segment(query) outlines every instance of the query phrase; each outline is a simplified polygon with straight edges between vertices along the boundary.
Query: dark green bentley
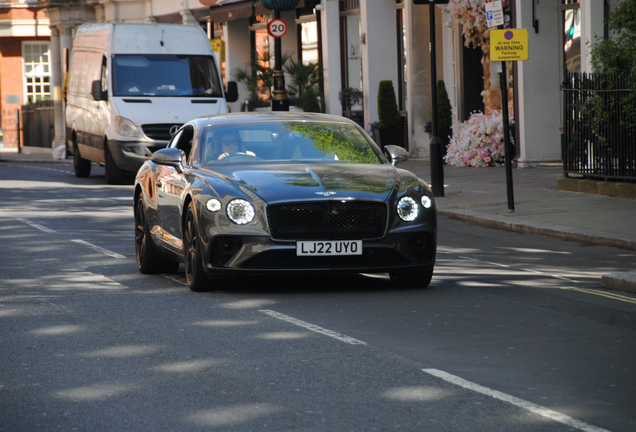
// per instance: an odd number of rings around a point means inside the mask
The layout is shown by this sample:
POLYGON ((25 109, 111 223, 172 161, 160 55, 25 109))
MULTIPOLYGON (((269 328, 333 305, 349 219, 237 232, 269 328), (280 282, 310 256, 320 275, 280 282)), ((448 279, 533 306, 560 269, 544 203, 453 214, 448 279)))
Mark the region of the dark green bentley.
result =
POLYGON ((386 146, 383 153, 362 128, 343 117, 302 113, 220 114, 191 120, 175 133, 166 149, 158 150, 140 169, 135 180, 134 201, 137 264, 143 274, 173 272, 184 262, 186 280, 193 291, 210 290, 216 277, 279 273, 388 273, 395 282, 407 286, 428 286, 432 276, 436 252, 436 212, 432 193, 428 185, 409 171, 396 168, 395 164, 408 158, 407 152, 400 147, 386 146))

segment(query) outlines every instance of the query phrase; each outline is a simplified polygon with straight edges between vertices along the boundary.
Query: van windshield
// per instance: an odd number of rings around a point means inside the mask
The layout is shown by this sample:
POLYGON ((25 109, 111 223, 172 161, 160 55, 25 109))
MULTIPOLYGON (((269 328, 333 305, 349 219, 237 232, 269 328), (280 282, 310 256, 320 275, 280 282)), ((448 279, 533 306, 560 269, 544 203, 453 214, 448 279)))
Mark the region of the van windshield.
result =
POLYGON ((194 97, 222 97, 222 90, 212 56, 190 55, 114 55, 112 64, 113 86, 113 95, 120 96, 194 97))

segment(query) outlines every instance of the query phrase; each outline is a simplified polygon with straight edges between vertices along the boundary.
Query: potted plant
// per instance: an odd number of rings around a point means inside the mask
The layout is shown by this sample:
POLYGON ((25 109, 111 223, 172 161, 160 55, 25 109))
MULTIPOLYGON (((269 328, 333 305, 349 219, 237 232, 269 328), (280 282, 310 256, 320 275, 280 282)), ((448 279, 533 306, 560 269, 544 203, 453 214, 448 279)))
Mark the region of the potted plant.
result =
POLYGON ((384 80, 379 83, 377 99, 379 124, 375 132, 375 138, 379 145, 383 147, 387 145, 403 145, 400 124, 400 116, 398 111, 393 83, 391 80, 384 80))
MULTIPOLYGON (((446 149, 450 141, 452 134, 452 109, 449 97, 443 80, 439 80, 437 83, 437 116, 438 136, 442 142, 444 147, 444 154, 446 154, 446 149)), ((432 134, 432 124, 429 120, 425 125, 424 129, 427 134, 432 134)))
POLYGON ((304 90, 302 98, 302 107, 304 112, 313 112, 317 113, 321 112, 321 108, 316 93, 312 87, 309 87, 304 90))

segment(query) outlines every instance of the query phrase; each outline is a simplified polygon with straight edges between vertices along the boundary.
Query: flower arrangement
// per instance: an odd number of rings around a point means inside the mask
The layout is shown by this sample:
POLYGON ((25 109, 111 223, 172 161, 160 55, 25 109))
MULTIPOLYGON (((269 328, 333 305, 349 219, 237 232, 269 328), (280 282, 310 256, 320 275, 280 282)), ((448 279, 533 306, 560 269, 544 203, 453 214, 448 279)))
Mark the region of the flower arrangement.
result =
MULTIPOLYGON (((484 4, 494 0, 450 0, 445 9, 463 26, 464 35, 466 39, 466 46, 480 47, 488 43, 488 37, 487 39, 488 30, 484 4)), ((510 0, 502 0, 502 5, 504 9, 505 22, 504 27, 510 27, 510 0)))
POLYGON ((447 153, 443 160, 452 166, 469 166, 476 167, 497 166, 504 163, 504 145, 503 124, 501 112, 496 111, 489 115, 478 112, 473 113, 467 121, 455 128, 452 139, 447 147, 447 153))

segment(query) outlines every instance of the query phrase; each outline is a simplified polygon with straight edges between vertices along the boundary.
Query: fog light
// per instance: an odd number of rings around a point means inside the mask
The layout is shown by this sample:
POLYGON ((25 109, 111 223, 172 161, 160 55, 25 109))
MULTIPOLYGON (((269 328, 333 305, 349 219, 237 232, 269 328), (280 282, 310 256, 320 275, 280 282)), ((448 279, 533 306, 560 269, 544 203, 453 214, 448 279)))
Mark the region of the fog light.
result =
POLYGON ((432 201, 430 197, 426 196, 422 196, 421 201, 423 207, 427 209, 428 209, 432 207, 432 201))
POLYGON ((214 198, 207 201, 206 206, 207 209, 212 212, 218 212, 221 208, 222 207, 221 202, 217 199, 214 198))

